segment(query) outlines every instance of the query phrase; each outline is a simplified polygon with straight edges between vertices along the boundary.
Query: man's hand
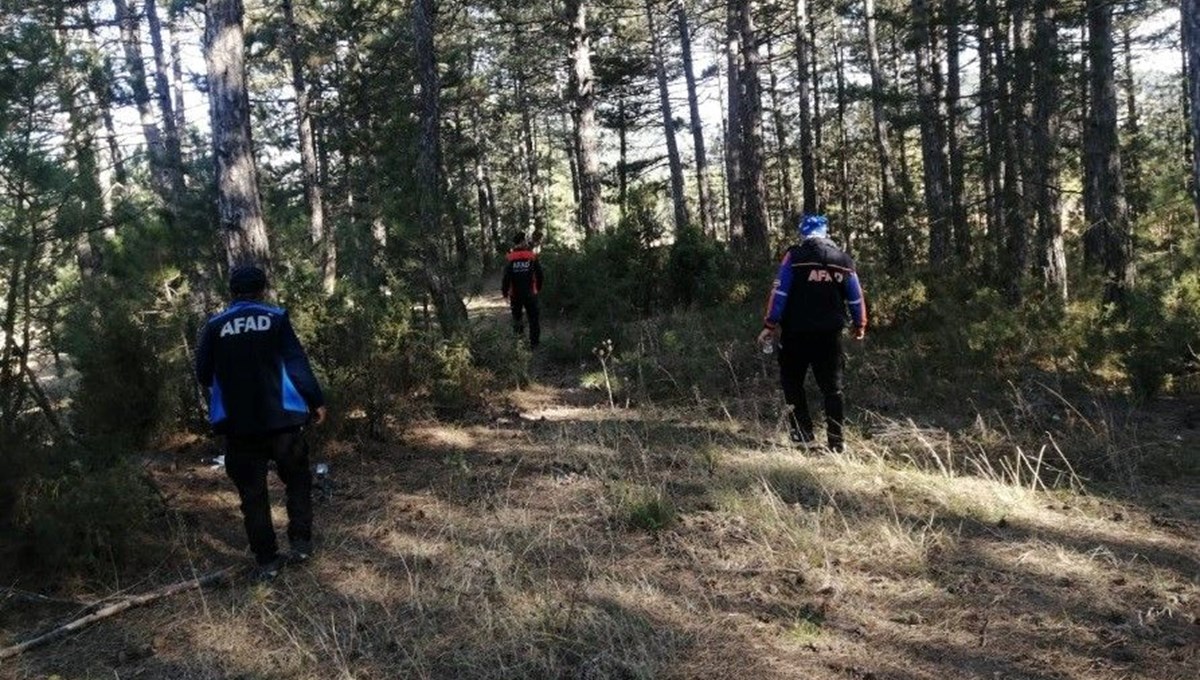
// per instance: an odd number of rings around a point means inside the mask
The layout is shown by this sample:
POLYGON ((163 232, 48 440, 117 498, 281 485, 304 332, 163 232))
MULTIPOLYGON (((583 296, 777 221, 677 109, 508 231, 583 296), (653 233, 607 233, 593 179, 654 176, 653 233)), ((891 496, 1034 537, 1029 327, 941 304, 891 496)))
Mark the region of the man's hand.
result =
POLYGON ((854 340, 858 340, 860 341, 864 339, 866 330, 865 327, 859 326, 855 326, 851 328, 851 335, 854 340))
POLYGON ((327 417, 327 409, 325 406, 321 406, 316 409, 313 421, 315 425, 322 425, 325 421, 327 417))
POLYGON ((757 341, 760 346, 765 345, 768 341, 773 342, 777 342, 779 334, 778 328, 773 329, 771 328, 764 328, 759 335, 757 341))

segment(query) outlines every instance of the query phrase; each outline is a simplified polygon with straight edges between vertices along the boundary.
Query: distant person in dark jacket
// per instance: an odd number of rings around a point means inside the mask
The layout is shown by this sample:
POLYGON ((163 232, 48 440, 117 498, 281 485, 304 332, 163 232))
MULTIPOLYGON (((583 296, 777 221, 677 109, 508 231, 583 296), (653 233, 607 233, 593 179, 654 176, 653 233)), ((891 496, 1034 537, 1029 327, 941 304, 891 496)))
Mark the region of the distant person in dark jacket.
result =
POLYGON ((508 253, 501 284, 502 295, 509 301, 513 320, 514 333, 524 336, 524 317, 528 316, 530 348, 536 348, 540 342, 540 315, 538 296, 543 284, 543 272, 537 257, 523 234, 515 234, 513 241, 513 246, 508 253))
POLYGON ((252 265, 235 268, 230 276, 231 306, 210 319, 202 331, 196 355, 196 375, 210 396, 209 416, 214 431, 226 437, 225 468, 239 492, 245 529, 258 566, 258 578, 273 579, 286 560, 279 553, 272 523, 267 483, 268 463, 274 460, 278 474, 286 487, 290 560, 305 561, 312 554, 312 483, 307 446, 302 430, 310 422, 321 424, 327 416, 322 391, 285 310, 263 303, 267 280, 263 270, 252 265))
POLYGON ((823 395, 829 448, 836 451, 843 449, 844 403, 842 389, 844 359, 841 344, 841 334, 849 321, 854 339, 863 340, 867 325, 867 307, 853 259, 829 240, 827 218, 819 215, 804 215, 799 226, 801 242, 790 247, 783 259, 767 304, 767 312, 759 343, 777 345, 782 387, 789 408, 788 421, 791 440, 801 445, 814 442, 813 424, 808 411, 803 382, 810 367, 823 395))

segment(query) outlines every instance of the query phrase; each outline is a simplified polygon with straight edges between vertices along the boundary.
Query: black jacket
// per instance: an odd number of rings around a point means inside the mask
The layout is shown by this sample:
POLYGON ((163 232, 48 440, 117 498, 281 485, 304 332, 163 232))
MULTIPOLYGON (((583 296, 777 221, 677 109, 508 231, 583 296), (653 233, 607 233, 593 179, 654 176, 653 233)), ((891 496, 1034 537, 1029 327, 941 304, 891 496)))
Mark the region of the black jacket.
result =
POLYGON ((784 335, 807 332, 840 330, 846 326, 848 317, 855 327, 865 328, 867 324, 866 304, 853 259, 827 238, 813 237, 789 248, 780 265, 779 272, 770 296, 764 325, 769 328, 781 327, 784 335))
POLYGON ((519 300, 538 295, 543 285, 543 272, 536 255, 532 250, 523 246, 515 248, 508 253, 501 284, 501 292, 506 298, 519 300))
POLYGON ((196 375, 201 384, 209 390, 210 398, 209 418, 214 430, 219 433, 237 435, 257 435, 299 427, 308 422, 311 410, 324 405, 322 391, 285 310, 255 301, 239 301, 209 320, 201 333, 196 355, 196 375))

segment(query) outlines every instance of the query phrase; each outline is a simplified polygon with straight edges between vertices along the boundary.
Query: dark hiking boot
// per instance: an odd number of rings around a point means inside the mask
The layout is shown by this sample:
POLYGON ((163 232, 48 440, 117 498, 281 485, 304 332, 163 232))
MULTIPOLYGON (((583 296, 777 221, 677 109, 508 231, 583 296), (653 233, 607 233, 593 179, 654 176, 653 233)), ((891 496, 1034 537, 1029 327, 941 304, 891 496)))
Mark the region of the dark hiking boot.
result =
POLYGON ((308 540, 297 540, 291 541, 290 548, 287 558, 288 564, 301 564, 310 560, 313 554, 313 549, 312 542, 308 540))
POLYGON ((251 574, 253 581, 257 583, 268 583, 276 579, 284 565, 284 559, 278 555, 269 561, 258 563, 251 574))
POLYGON ((793 421, 790 425, 789 430, 789 436, 792 443, 806 447, 812 445, 815 441, 815 437, 812 431, 804 428, 800 426, 793 421))

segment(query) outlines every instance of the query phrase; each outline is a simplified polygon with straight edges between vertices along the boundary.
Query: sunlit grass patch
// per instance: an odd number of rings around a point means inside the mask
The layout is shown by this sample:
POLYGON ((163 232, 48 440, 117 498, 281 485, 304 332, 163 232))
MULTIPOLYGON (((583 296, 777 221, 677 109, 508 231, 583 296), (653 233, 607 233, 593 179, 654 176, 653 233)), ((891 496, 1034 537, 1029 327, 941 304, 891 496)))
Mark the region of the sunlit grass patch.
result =
POLYGON ((664 489, 637 485, 617 484, 614 488, 616 519, 623 525, 629 528, 643 531, 656 532, 670 527, 677 519, 676 505, 664 489))

